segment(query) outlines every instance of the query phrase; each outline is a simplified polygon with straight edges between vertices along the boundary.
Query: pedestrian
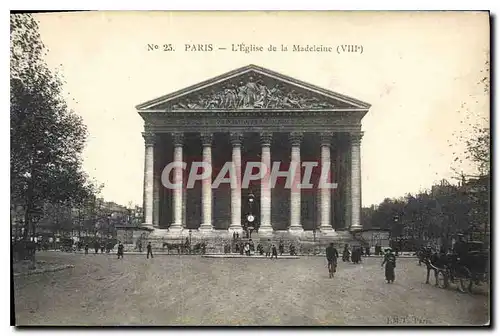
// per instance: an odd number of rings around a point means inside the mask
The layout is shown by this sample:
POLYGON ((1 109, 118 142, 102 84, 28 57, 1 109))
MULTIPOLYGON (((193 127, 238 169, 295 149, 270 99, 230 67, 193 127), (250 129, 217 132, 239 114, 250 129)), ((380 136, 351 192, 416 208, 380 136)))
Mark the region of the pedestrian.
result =
POLYGON ((150 255, 152 259, 153 257, 151 242, 148 242, 147 247, 147 258, 148 260, 150 255))
POLYGON ((95 255, 96 254, 98 254, 99 250, 99 243, 96 241, 94 244, 95 255))
POLYGON ((119 242, 118 246, 117 255, 119 260, 121 256, 121 259, 123 259, 124 249, 123 243, 119 242))
POLYGON ((101 248, 101 253, 104 253, 104 249, 105 249, 104 243, 101 243, 100 250, 101 248))
POLYGON ((247 243, 244 245, 244 249, 245 255, 250 256, 250 247, 249 243, 247 243))
POLYGON ((271 254, 271 246, 272 244, 270 239, 268 239, 268 241, 266 245, 266 249, 265 254, 266 252, 266 257, 269 257, 271 254))
POLYGON ((86 256, 87 255, 89 250, 89 245, 87 244, 86 243, 84 247, 85 251, 86 256))
POLYGON ((350 255, 349 246, 350 245, 346 244, 345 243, 342 257, 342 260, 345 262, 349 262, 350 260, 350 255))
POLYGON ((384 251, 386 251, 383 262, 381 266, 384 267, 385 264, 385 276, 387 283, 393 283, 395 279, 395 273, 394 269, 396 268, 396 257, 393 252, 391 248, 388 248, 384 251))
POLYGON ((274 244, 272 244, 271 251, 272 249, 271 260, 274 256, 275 259, 277 259, 278 254, 276 245, 274 244))
POLYGON ((281 255, 283 255, 284 251, 284 245, 282 241, 280 241, 278 249, 279 249, 280 256, 281 255))
POLYGON ((327 247, 325 252, 327 260, 329 273, 329 278, 333 278, 335 272, 336 272, 338 256, 339 256, 338 252, 335 247, 333 243, 329 243, 331 244, 327 247))
POLYGON ((143 242, 139 241, 138 246, 139 252, 142 253, 142 243, 143 242))

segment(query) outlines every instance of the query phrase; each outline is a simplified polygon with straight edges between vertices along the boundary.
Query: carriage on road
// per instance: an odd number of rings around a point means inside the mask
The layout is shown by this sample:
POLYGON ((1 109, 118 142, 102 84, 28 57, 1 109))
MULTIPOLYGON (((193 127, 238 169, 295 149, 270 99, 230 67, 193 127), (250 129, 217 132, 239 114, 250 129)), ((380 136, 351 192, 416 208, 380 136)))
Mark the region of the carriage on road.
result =
POLYGON ((489 283, 489 252, 484 247, 484 243, 480 241, 469 241, 464 243, 466 248, 462 254, 454 253, 434 257, 429 263, 429 267, 434 270, 436 277, 436 284, 442 288, 447 288, 452 284, 456 284, 459 291, 463 293, 468 292, 472 292, 472 288, 483 283, 489 283))

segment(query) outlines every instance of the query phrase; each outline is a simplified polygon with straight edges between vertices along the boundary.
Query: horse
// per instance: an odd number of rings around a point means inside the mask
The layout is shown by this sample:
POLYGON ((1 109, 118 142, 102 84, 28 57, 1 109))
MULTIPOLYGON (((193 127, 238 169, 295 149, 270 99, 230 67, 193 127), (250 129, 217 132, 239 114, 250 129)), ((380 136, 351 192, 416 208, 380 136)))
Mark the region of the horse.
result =
POLYGON ((202 242, 194 245, 191 250, 193 252, 196 254, 199 253, 204 254, 204 252, 206 248, 206 243, 202 242))
POLYGON ((435 286, 438 286, 438 273, 439 269, 446 268, 449 263, 448 256, 442 253, 434 252, 433 253, 430 249, 426 249, 419 257, 419 263, 424 262, 426 266, 427 271, 426 276, 426 284, 429 284, 429 278, 431 270, 434 271, 435 281, 435 286))
POLYGON ((183 247, 183 244, 173 244, 165 242, 162 245, 163 250, 166 246, 167 248, 167 250, 169 254, 171 250, 177 250, 178 254, 182 253, 181 252, 181 248, 183 247))

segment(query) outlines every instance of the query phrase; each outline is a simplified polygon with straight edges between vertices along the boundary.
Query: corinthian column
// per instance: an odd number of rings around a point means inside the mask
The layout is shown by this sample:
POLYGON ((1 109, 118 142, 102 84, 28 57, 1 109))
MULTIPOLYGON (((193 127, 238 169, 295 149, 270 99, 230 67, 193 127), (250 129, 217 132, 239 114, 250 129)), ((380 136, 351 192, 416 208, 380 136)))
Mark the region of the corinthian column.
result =
POLYGON ((319 186, 320 190, 320 231, 325 234, 331 234, 335 232, 330 223, 331 199, 331 190, 327 184, 331 183, 331 153, 330 145, 331 147, 332 134, 328 133, 320 133, 321 161, 321 173, 319 186))
POLYGON ((241 147, 242 135, 239 133, 231 133, 232 153, 232 158, 233 178, 235 179, 234 183, 231 188, 231 221, 229 230, 232 231, 242 232, 241 219, 242 204, 241 201, 241 147))
MULTIPOLYGON (((199 230, 207 231, 211 231, 213 229, 212 224, 212 192, 211 187, 212 181, 211 174, 210 176, 202 180, 202 218, 203 220, 199 230)), ((202 133, 201 137, 203 149, 203 160, 204 164, 210 166, 210 171, 212 166, 212 155, 211 151, 212 137, 212 133, 202 133)))
POLYGON ((266 169, 264 177, 261 180, 261 191, 260 200, 261 204, 260 209, 261 215, 260 226, 258 231, 260 235, 270 235, 273 230, 271 223, 271 191, 270 187, 271 157, 271 147, 272 133, 261 133, 261 146, 262 148, 261 161, 265 168, 266 169))
POLYGON ((302 134, 298 132, 293 132, 290 134, 291 150, 291 162, 290 167, 292 170, 292 183, 290 195, 290 225, 289 230, 295 233, 304 231, 301 225, 301 191, 300 187, 301 179, 301 165, 300 146, 302 138, 302 134))
POLYGON ((145 153, 144 176, 144 210, 144 220, 143 227, 153 228, 153 203, 154 181, 154 148, 156 141, 156 137, 154 133, 146 132, 142 133, 145 143, 145 153))
POLYGON ((351 220, 351 231, 358 230, 362 229, 361 220, 361 169, 360 146, 362 134, 361 132, 359 133, 351 134, 351 207, 352 211, 351 220))
POLYGON ((174 231, 178 231, 182 230, 183 226, 183 171, 181 165, 183 161, 183 133, 172 133, 174 148, 174 163, 176 164, 173 175, 174 181, 173 181, 176 186, 173 190, 173 222, 169 229, 169 230, 174 231))
POLYGON ((350 229, 351 225, 352 212, 351 191, 351 178, 352 174, 351 169, 351 143, 350 138, 347 137, 344 142, 343 145, 342 159, 343 165, 343 173, 344 186, 343 190, 344 208, 344 229, 350 229))

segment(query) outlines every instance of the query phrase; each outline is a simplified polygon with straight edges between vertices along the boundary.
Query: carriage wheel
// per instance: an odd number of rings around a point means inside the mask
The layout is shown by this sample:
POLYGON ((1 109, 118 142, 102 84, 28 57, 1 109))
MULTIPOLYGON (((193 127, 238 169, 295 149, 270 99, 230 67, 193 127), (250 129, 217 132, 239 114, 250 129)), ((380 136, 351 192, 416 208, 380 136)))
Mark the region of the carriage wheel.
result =
POLYGON ((437 279, 439 287, 445 289, 443 288, 447 288, 449 285, 448 277, 445 271, 441 270, 439 270, 437 274, 437 279))

